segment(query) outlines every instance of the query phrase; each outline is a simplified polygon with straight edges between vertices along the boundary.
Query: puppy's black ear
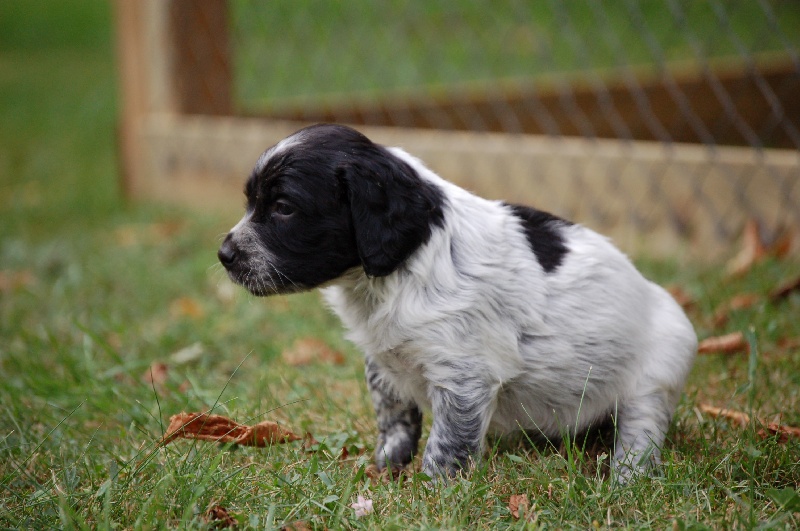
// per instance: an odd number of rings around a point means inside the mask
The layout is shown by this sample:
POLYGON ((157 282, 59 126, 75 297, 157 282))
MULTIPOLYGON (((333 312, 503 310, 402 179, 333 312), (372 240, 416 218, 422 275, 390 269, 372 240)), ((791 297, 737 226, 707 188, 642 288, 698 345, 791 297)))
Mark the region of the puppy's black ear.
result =
POLYGON ((339 177, 344 181, 347 191, 358 254, 365 271, 369 276, 385 276, 391 273, 421 245, 427 242, 434 227, 443 225, 442 205, 444 200, 442 191, 432 184, 425 181, 407 164, 380 146, 375 146, 366 154, 362 153, 342 164, 339 177))

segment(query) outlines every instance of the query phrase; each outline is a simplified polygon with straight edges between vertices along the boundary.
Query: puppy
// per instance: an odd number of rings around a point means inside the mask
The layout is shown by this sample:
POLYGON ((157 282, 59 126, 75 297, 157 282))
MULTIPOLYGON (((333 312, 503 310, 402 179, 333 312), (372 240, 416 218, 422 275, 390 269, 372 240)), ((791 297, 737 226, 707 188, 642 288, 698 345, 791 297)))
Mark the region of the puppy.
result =
POLYGON ((437 176, 418 160, 400 149, 381 147, 351 128, 328 124, 307 127, 274 145, 259 158, 246 184, 247 212, 226 237, 217 255, 232 279, 256 295, 285 294, 319 287, 366 357, 366 379, 380 428, 374 457, 379 468, 407 466, 418 449, 423 409, 434 415, 423 458, 423 471, 432 477, 451 476, 480 456, 487 433, 504 434, 521 428, 551 438, 575 434, 612 417, 616 428, 612 473, 621 481, 654 468, 696 351, 696 335, 685 314, 666 291, 645 279, 607 239, 584 227, 528 207, 482 199, 437 176))

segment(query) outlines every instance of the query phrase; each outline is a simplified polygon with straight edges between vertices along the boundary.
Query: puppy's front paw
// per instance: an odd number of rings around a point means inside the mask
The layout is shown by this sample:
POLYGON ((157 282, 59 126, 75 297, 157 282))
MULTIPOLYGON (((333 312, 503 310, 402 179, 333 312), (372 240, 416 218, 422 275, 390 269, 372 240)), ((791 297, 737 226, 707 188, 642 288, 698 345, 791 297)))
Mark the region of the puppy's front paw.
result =
POLYGON ((432 478, 434 482, 439 479, 451 479, 469 470, 474 466, 476 457, 476 449, 471 449, 467 446, 456 446, 448 447, 437 445, 430 445, 430 438, 423 459, 422 472, 432 478))
POLYGON ((658 470, 660 463, 659 452, 657 448, 650 446, 641 452, 631 451, 626 451, 620 447, 611 462, 612 473, 612 477, 615 482, 621 485, 627 485, 640 478, 653 476, 658 470))
POLYGON ((415 434, 405 429, 393 429, 380 434, 377 442, 375 454, 375 462, 378 469, 382 471, 387 468, 394 470, 400 470, 410 463, 416 453, 418 445, 418 438, 415 438, 415 434))

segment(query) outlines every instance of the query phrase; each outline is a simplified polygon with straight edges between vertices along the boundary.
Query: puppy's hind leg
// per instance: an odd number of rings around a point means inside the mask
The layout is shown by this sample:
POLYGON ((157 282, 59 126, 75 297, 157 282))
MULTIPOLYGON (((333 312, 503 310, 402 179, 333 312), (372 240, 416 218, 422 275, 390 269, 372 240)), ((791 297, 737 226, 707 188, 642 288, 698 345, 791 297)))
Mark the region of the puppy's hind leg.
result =
POLYGON ((399 469, 405 467, 413 458, 417 451, 422 427, 422 414, 416 404, 407 403, 398 399, 390 387, 381 377, 379 368, 368 358, 366 362, 366 378, 376 414, 379 432, 375 453, 375 461, 379 471, 386 468, 399 469))
POLYGON ((635 476, 640 474, 649 475, 660 463, 660 454, 672 417, 678 394, 663 388, 653 388, 634 397, 630 397, 623 403, 619 404, 616 414, 616 427, 615 450, 611 465, 614 479, 620 483, 625 484, 635 476))

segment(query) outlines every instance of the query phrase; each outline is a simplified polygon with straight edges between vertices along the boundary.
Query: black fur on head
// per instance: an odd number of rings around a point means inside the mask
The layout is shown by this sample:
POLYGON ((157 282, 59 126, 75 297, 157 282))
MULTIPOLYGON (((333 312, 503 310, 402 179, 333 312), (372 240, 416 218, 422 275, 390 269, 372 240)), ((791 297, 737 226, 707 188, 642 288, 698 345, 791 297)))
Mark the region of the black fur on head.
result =
POLYGON ((434 226, 441 226, 443 219, 443 196, 441 191, 433 185, 422 180, 410 166, 380 146, 370 143, 339 166, 339 177, 346 185, 357 250, 363 268, 368 276, 384 276, 390 274, 422 244, 427 241, 434 226))
POLYGON ((247 215, 228 235, 217 254, 231 277, 257 295, 296 291, 315 287, 340 277, 346 270, 361 265, 368 276, 384 276, 391 273, 430 237, 432 229, 443 222, 443 194, 437 187, 423 179, 404 161, 349 127, 325 124, 303 129, 266 151, 257 164, 246 185, 247 215))

